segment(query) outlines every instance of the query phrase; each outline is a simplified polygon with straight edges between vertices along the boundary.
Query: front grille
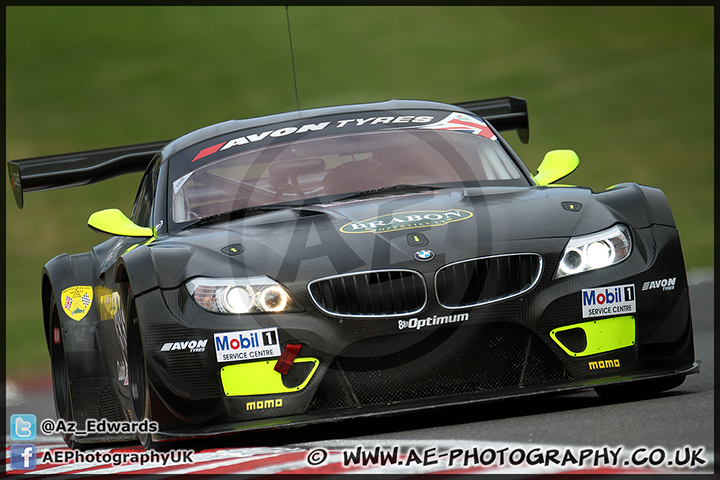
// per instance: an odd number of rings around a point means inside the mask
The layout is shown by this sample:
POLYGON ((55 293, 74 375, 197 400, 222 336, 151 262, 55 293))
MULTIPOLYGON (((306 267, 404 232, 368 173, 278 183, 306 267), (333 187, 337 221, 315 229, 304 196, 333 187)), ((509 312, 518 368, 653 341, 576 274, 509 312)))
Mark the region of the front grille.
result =
POLYGON ((542 269, 542 257, 537 254, 512 254, 479 258, 453 263, 440 268, 435 275, 435 285, 438 302, 448 308, 460 308, 480 305, 506 299, 523 293, 531 289, 539 279, 542 269))
POLYGON ((315 280, 308 284, 308 290, 314 303, 322 310, 331 315, 366 317, 380 316, 384 317, 415 314, 423 309, 427 301, 426 285, 422 276, 414 270, 392 269, 353 273, 327 277, 315 280))
POLYGON ((418 331, 360 341, 344 349, 326 371, 309 411, 320 411, 409 401, 460 394, 489 393, 500 389, 533 385, 573 379, 545 343, 529 329, 514 323, 496 322, 472 326, 439 328, 430 333, 418 331))

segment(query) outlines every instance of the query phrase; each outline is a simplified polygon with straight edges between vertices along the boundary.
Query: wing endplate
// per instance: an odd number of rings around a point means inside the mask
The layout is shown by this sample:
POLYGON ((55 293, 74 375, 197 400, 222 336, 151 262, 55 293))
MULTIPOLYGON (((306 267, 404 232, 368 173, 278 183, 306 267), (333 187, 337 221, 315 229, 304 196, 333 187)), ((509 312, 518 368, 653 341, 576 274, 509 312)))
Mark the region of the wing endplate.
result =
POLYGON ((456 103, 455 105, 465 109, 490 122, 498 131, 517 130, 520 139, 523 143, 527 144, 529 140, 529 130, 528 113, 526 100, 518 97, 509 96, 490 99, 456 103))

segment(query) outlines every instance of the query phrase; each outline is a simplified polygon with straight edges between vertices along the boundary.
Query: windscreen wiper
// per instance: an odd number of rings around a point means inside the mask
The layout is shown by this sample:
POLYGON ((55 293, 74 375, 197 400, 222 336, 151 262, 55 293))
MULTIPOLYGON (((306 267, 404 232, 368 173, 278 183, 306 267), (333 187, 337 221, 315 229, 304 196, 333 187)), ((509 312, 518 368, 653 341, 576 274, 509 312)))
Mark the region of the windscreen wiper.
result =
POLYGON ((372 196, 378 194, 391 192, 396 192, 408 190, 437 190, 446 188, 450 188, 448 186, 426 185, 398 184, 400 185, 389 186, 356 192, 333 199, 333 202, 356 198, 367 196, 372 196))
POLYGON ((181 228, 183 230, 227 220, 248 216, 259 213, 281 210, 303 206, 300 204, 272 204, 268 205, 262 205, 231 210, 201 218, 181 228))

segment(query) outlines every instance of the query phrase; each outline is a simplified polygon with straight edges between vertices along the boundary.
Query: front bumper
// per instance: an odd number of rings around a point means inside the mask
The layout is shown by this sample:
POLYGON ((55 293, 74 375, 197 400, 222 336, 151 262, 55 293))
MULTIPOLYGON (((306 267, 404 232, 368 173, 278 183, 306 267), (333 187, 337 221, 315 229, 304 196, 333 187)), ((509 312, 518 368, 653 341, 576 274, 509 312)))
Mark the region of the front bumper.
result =
MULTIPOLYGON (((531 291, 501 302, 452 311, 440 306, 432 294, 424 311, 404 319, 331 317, 314 306, 303 285, 287 285, 307 311, 299 314, 232 316, 209 313, 196 305, 183 288, 151 292, 136 298, 150 383, 152 418, 160 423, 159 440, 319 422, 343 418, 403 412, 429 407, 489 401, 526 395, 578 389, 696 372, 688 289, 677 230, 669 227, 656 226, 635 232, 635 247, 631 256, 618 265, 557 280, 552 280, 564 239, 549 239, 532 242, 545 263, 540 280, 531 291), (618 315, 608 314, 590 318, 584 312, 582 290, 632 284, 635 294, 635 310, 621 315, 632 317, 633 340, 589 354, 552 334, 560 329, 580 328, 589 321, 609 325, 618 315), (244 362, 217 362, 214 333, 261 329, 277 328, 281 348, 288 344, 302 344, 299 356, 285 377, 273 370, 277 357, 244 362), (183 342, 207 340, 203 351, 182 348, 183 342), (248 383, 266 382, 265 390, 239 388, 245 377, 248 383), (176 350, 160 351, 168 342, 181 345, 176 350), (671 278, 673 289, 655 288, 671 278), (437 317, 452 317, 446 324, 435 325, 437 317)), ((429 289, 437 265, 423 264, 429 289)), ((528 251, 520 242, 504 246, 510 251, 528 251)), ((586 343, 595 341, 593 329, 585 328, 586 343)), ((460 258, 473 252, 457 252, 460 258)))

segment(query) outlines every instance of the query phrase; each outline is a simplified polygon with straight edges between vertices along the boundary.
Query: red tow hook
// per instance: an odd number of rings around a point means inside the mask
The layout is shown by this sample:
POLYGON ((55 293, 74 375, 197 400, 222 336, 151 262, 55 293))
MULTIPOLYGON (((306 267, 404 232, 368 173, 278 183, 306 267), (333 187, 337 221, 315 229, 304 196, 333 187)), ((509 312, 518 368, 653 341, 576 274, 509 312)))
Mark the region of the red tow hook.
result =
POLYGON ((301 348, 302 344, 286 344, 281 356, 276 363, 273 370, 277 371, 283 375, 286 375, 291 367, 301 348))

